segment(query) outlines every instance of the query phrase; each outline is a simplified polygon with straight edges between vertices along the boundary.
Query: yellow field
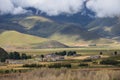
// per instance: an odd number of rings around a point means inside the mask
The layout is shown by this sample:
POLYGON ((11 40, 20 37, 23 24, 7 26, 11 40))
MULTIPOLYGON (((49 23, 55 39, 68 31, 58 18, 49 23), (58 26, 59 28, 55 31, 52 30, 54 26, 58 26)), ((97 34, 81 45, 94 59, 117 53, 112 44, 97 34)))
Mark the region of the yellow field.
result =
POLYGON ((19 50, 21 49, 17 50, 19 49, 13 50, 8 50, 8 52, 19 51, 17 52, 26 53, 32 55, 46 54, 57 52, 66 51, 75 51, 78 53, 76 54, 89 55, 96 55, 100 53, 101 52, 103 52, 104 55, 108 55, 114 53, 116 50, 119 54, 120 52, 120 48, 56 48, 54 49, 23 49, 19 50))

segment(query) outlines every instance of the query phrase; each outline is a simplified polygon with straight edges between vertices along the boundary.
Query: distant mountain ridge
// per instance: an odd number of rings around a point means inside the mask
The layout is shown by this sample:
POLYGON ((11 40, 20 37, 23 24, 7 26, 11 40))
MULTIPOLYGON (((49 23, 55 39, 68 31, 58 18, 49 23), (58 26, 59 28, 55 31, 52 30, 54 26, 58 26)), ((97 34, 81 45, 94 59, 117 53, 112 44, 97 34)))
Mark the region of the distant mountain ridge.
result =
POLYGON ((22 33, 39 37, 45 38, 49 40, 49 39, 58 41, 71 46, 80 45, 78 44, 83 45, 84 43, 89 45, 90 44, 104 44, 101 42, 105 42, 109 44, 113 44, 117 42, 119 43, 120 41, 120 30, 119 32, 120 24, 120 19, 118 18, 93 18, 88 15, 83 15, 80 13, 81 14, 76 14, 67 16, 63 15, 57 16, 48 16, 43 14, 39 15, 32 14, 18 15, 8 15, 0 16, 0 32, 2 32, 8 30, 14 30, 19 32, 22 33))
POLYGON ((26 34, 20 33, 16 31, 5 31, 1 33, 0 36, 0 46, 5 47, 3 48, 14 49, 29 49, 34 48, 38 49, 42 48, 40 49, 45 48, 64 48, 69 47, 64 44, 59 42, 58 42, 54 40, 53 42, 53 40, 49 40, 45 38, 35 36, 26 34))

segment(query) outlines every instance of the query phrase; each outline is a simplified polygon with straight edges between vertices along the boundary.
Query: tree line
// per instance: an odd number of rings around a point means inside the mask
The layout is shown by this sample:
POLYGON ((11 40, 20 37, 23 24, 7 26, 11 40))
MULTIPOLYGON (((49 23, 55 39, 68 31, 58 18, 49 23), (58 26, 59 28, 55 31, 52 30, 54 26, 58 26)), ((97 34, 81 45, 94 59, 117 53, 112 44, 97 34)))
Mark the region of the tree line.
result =
POLYGON ((24 53, 20 54, 19 52, 12 52, 8 53, 3 53, 3 54, 0 59, 0 62, 5 62, 7 58, 8 59, 18 60, 23 59, 21 60, 26 59, 30 59, 31 57, 31 56, 24 53))
POLYGON ((73 56, 77 54, 76 51, 67 51, 69 52, 65 51, 61 51, 63 52, 59 52, 53 53, 60 56, 73 56))

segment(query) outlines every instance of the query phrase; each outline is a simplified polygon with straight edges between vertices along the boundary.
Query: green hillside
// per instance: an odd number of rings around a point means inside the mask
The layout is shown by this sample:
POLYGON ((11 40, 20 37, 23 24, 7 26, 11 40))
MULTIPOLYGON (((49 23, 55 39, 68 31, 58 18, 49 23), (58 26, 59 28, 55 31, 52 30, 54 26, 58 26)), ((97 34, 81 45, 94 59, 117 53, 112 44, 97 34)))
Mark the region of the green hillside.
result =
POLYGON ((34 36, 21 33, 20 33, 16 31, 6 31, 0 34, 0 45, 6 47, 31 47, 31 44, 39 43, 45 41, 47 41, 47 39, 39 37, 34 36))
POLYGON ((60 42, 53 40, 48 40, 50 41, 46 41, 39 43, 41 44, 35 44, 38 45, 36 48, 43 49, 48 48, 46 49, 51 48, 66 48, 70 47, 60 42))
MULTIPOLYGON (((55 40, 59 42, 66 44, 64 45, 75 46, 87 46, 92 44, 103 45, 115 45, 120 42, 120 35, 119 37, 120 31, 119 32, 120 25, 120 20, 117 18, 105 18, 95 19, 90 22, 87 26, 82 26, 81 24, 75 23, 69 23, 63 22, 65 23, 58 22, 42 16, 37 16, 25 15, 23 16, 19 15, 21 16, 16 16, 6 17, 0 18, 3 20, 0 20, 0 32, 3 32, 3 33, 1 33, 0 38, 1 43, 0 44, 9 47, 18 45, 21 47, 30 46, 35 47, 37 46, 33 44, 38 44, 45 40, 55 40), (18 33, 10 32, 9 33, 7 32, 9 31, 5 32, 2 31, 7 31, 5 30, 12 30, 16 31, 21 32, 19 35, 18 33), (21 34, 24 35, 22 33, 28 34, 30 35, 24 36, 25 39, 21 39, 20 34, 21 34), (38 36, 37 39, 33 38, 34 37, 35 37, 38 36), (39 39, 38 39, 39 37, 44 37, 39 39), (32 37, 27 37, 30 36, 33 35, 32 37), (18 35, 20 36, 18 38, 17 34, 18 35), (10 39, 10 35, 12 35, 11 37, 10 39), (9 37, 6 37, 7 36, 9 37)), ((23 38, 23 36, 21 37, 23 38)))
POLYGON ((44 17, 38 16, 30 16, 26 17, 20 21, 19 20, 19 24, 26 28, 26 29, 30 29, 34 27, 35 26, 37 22, 48 22, 52 23, 53 21, 44 17))

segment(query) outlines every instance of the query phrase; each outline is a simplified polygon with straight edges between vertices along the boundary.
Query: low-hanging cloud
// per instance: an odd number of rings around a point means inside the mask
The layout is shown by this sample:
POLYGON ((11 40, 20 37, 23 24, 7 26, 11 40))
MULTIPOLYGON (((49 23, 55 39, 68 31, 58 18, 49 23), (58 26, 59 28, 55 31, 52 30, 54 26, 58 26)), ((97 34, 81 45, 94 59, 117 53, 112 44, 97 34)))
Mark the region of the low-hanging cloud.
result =
POLYGON ((67 14, 73 14, 81 11, 81 8, 82 10, 84 0, 0 0, 0 7, 1 7, 0 9, 0 13, 8 13, 15 14, 20 13, 24 12, 23 13, 27 11, 28 10, 24 10, 27 9, 25 8, 32 7, 36 9, 39 10, 43 13, 47 13, 46 14, 51 16, 54 15, 54 16, 57 15, 64 13, 67 14), (7 2, 7 5, 1 5, 2 4, 6 4, 7 2), (17 10, 18 9, 20 10, 17 10), (12 13, 13 12, 15 13, 12 13))
MULTIPOLYGON (((15 14, 13 15, 27 13, 27 12, 31 12, 32 11, 28 11, 26 8, 32 7, 39 11, 41 11, 41 13, 45 13, 50 16, 56 16, 61 14, 65 14, 69 15, 70 14, 74 14, 80 12, 82 12, 84 8, 84 6, 86 6, 86 8, 94 12, 95 12, 97 17, 113 17, 120 16, 120 0, 0 0, 0 14, 15 14), (85 5, 84 3, 86 1, 87 1, 85 5)), ((88 14, 87 12, 86 14, 88 14)))
POLYGON ((120 8, 119 10, 120 6, 120 0, 90 0, 86 3, 88 4, 86 5, 88 9, 93 10, 91 11, 95 12, 97 17, 116 17, 120 16, 120 8))

